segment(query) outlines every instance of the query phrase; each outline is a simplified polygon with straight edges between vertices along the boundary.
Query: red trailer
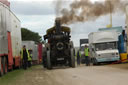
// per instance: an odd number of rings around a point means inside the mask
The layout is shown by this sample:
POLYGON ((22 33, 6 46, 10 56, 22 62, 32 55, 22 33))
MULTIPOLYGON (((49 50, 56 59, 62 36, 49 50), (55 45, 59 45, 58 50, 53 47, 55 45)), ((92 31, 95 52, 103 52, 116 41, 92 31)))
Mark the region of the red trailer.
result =
POLYGON ((9 7, 10 5, 10 3, 6 0, 0 0, 0 17, 1 15, 0 19, 1 23, 0 24, 0 76, 1 76, 7 73, 9 71, 7 70, 12 70, 14 66, 15 67, 20 67, 20 58, 21 42, 21 31, 20 22, 18 18, 11 12, 9 7))
POLYGON ((38 44, 38 54, 39 64, 43 63, 42 62, 42 58, 43 54, 42 55, 43 49, 43 45, 42 44, 38 44))

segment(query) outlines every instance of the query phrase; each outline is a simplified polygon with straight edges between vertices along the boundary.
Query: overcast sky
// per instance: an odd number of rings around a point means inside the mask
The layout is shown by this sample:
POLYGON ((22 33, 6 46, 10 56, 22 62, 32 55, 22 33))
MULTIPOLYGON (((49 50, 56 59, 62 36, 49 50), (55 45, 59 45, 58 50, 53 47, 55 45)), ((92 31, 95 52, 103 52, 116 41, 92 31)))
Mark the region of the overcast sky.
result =
MULTIPOLYGON (((38 32, 41 36, 45 35, 46 31, 45 33, 46 30, 54 25, 54 21, 56 16, 54 7, 55 8, 53 0, 9 0, 11 3, 11 9, 14 13, 19 18, 21 22, 21 26, 29 29, 33 31, 38 32)), ((94 21, 90 21, 82 23, 77 23, 70 25, 69 25, 72 29, 71 35, 72 33, 72 39, 74 42, 75 46, 79 46, 79 40, 82 38, 87 38, 89 33, 92 32, 94 32, 98 30, 98 28, 102 28, 107 27, 105 26, 109 24, 109 15, 105 15, 107 16, 102 16, 96 20, 94 21)), ((125 15, 122 13, 115 13, 117 14, 113 14, 113 26, 125 26, 125 15)))

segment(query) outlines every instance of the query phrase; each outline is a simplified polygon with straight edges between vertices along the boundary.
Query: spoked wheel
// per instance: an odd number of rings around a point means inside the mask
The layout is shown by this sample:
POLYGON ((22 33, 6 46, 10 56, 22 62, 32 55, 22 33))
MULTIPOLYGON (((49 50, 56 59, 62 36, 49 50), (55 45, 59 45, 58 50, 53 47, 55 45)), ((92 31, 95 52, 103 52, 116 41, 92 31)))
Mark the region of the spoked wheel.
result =
POLYGON ((71 67, 75 68, 75 58, 74 53, 74 49, 72 47, 71 52, 71 67))
POLYGON ((50 51, 47 51, 47 69, 52 69, 51 62, 50 51))
POLYGON ((3 67, 3 59, 4 58, 0 57, 0 76, 3 76, 4 72, 3 67))
POLYGON ((6 57, 4 57, 3 60, 4 60, 3 67, 4 74, 6 74, 8 71, 8 66, 6 57))

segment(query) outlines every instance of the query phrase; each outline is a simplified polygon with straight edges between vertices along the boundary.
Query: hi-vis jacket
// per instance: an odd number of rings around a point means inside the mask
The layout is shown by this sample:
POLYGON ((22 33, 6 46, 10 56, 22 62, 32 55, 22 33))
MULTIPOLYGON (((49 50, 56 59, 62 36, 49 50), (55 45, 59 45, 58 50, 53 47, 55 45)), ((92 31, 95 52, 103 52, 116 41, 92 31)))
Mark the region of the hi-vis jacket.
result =
POLYGON ((85 48, 85 56, 89 56, 89 49, 87 48, 85 48))
MULTIPOLYGON (((28 57, 28 61, 31 61, 32 60, 28 51, 28 49, 26 49, 26 50, 28 57)), ((21 59, 23 59, 23 48, 21 51, 21 59)))
POLYGON ((81 58, 81 52, 80 51, 78 52, 77 50, 75 57, 76 60, 78 56, 81 58), (79 52, 79 56, 78 54, 79 52))
POLYGON ((80 51, 78 51, 77 50, 76 54, 76 58, 77 56, 80 56, 81 58, 81 54, 80 51), (79 52, 79 55, 78 54, 78 53, 79 52))

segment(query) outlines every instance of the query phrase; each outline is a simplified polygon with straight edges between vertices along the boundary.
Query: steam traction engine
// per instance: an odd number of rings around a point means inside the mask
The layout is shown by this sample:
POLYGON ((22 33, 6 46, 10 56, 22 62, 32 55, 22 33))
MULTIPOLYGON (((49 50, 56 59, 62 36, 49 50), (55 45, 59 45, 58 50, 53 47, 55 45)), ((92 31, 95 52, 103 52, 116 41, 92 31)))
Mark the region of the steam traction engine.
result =
POLYGON ((46 40, 49 42, 45 44, 45 56, 43 58, 43 63, 44 67, 48 69, 52 69, 53 66, 62 65, 67 65, 74 68, 75 66, 75 56, 74 56, 75 54, 73 43, 74 42, 70 41, 71 36, 70 35, 70 28, 65 26, 61 26, 61 22, 60 19, 56 19, 55 24, 55 26, 47 30, 47 34, 45 35, 44 36, 44 40, 48 39, 46 40))

